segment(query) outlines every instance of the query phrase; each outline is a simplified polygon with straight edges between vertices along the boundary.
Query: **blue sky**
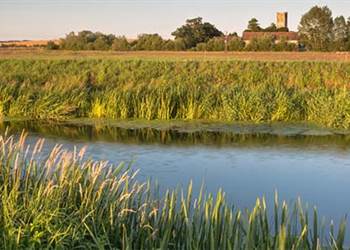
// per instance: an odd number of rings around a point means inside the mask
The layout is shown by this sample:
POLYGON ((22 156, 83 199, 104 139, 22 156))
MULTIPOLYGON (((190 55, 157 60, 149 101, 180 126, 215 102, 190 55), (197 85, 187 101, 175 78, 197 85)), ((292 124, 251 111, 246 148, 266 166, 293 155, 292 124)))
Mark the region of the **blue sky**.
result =
POLYGON ((275 22, 275 11, 289 11, 289 28, 296 30, 299 21, 302 14, 315 5, 327 5, 333 10, 333 16, 343 15, 349 18, 350 14, 350 0, 325 0, 321 1, 307 0, 230 0, 121 0, 0 0, 0 40, 21 39, 51 39, 63 36, 70 31, 79 31, 85 29, 120 35, 125 35, 131 39, 142 33, 158 33, 166 38, 171 38, 170 33, 183 24, 186 19, 199 16, 216 25, 220 30, 230 32, 236 31, 240 33, 246 26, 249 19, 254 16, 259 20, 262 26, 268 26, 271 22, 275 22))

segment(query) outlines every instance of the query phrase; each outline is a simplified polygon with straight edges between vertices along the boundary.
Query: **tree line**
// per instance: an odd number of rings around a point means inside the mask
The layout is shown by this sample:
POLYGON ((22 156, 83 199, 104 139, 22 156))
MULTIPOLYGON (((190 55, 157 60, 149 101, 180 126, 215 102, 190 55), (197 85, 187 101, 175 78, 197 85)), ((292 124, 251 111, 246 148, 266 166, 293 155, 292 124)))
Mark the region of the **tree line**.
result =
POLYGON ((256 18, 252 18, 248 23, 246 32, 265 32, 263 36, 254 38, 249 43, 245 43, 245 41, 235 33, 225 34, 216 28, 213 24, 206 22, 200 17, 186 20, 185 24, 175 30, 171 34, 176 39, 164 39, 158 34, 140 34, 137 39, 129 40, 124 36, 116 36, 112 34, 104 34, 99 32, 83 31, 77 33, 71 32, 58 44, 50 41, 47 46, 48 49, 83 50, 103 50, 126 51, 140 51, 145 50, 158 51, 226 51, 293 51, 303 49, 315 51, 350 51, 350 18, 340 16, 333 18, 331 10, 326 6, 314 6, 306 13, 302 17, 298 26, 299 44, 293 44, 289 42, 287 38, 283 38, 276 42, 276 38, 267 32, 289 32, 288 28, 277 28, 274 23, 263 29, 256 18))

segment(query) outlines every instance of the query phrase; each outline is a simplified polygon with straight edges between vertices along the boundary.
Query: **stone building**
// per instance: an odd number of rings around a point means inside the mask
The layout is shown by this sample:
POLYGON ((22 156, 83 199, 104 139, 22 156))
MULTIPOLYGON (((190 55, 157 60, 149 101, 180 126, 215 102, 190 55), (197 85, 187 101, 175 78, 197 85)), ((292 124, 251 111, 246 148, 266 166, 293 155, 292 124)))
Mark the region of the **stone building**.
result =
POLYGON ((276 14, 277 18, 276 17, 277 22, 276 23, 277 29, 286 28, 288 28, 288 12, 279 12, 276 14))

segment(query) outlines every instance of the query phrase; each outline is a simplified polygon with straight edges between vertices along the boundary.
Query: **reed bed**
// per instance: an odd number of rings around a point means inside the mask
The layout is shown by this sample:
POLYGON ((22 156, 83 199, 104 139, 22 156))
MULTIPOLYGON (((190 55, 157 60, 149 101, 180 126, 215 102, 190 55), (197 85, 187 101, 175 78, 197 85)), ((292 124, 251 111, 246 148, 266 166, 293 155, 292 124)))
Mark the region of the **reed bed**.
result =
POLYGON ((213 121, 245 122, 256 123, 281 121, 286 122, 304 122, 332 128, 350 128, 350 63, 318 62, 264 62, 221 60, 170 60, 141 59, 111 60, 107 59, 59 60, 10 60, 0 60, 0 117, 27 117, 37 119, 54 119, 59 120, 77 117, 124 119, 168 120, 173 119, 191 120, 198 119, 213 121))
POLYGON ((252 209, 242 210, 236 208, 225 200, 225 193, 220 190, 214 195, 205 193, 203 188, 199 195, 195 197, 191 182, 187 189, 168 190, 163 194, 159 194, 151 183, 139 183, 135 177, 136 173, 123 166, 113 166, 105 162, 94 162, 84 155, 84 149, 70 152, 57 145, 47 157, 42 157, 41 150, 44 146, 44 141, 40 140, 32 147, 25 142, 25 133, 18 139, 6 135, 0 136, 0 248, 7 249, 182 249, 344 249, 346 220, 342 220, 337 231, 332 223, 329 228, 320 222, 316 208, 310 216, 308 210, 304 209, 300 200, 291 208, 286 202, 280 202, 276 194, 273 209, 268 209, 264 198, 258 199, 252 209))

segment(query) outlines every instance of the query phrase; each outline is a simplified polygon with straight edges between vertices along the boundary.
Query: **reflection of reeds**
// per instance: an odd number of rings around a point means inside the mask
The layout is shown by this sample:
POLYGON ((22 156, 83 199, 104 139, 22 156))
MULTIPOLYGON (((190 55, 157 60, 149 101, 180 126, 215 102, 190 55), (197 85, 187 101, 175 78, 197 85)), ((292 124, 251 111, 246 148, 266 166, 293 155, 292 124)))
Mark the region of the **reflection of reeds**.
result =
POLYGON ((0 60, 0 109, 2 114, 11 117, 24 117, 48 119, 61 119, 73 117, 111 118, 115 119, 138 118, 150 120, 158 119, 162 120, 177 119, 199 119, 227 121, 242 121, 258 123, 280 121, 303 121, 329 127, 350 128, 350 120, 349 63, 301 62, 255 62, 212 60, 208 61, 202 60, 183 61, 179 60, 86 60, 0 60))
POLYGON ((300 200, 291 210, 284 201, 281 205, 276 195, 273 215, 270 216, 264 199, 258 199, 252 210, 240 211, 231 207, 225 200, 225 193, 221 190, 214 196, 201 191, 198 197, 192 197, 192 184, 188 186, 187 191, 177 190, 170 190, 160 197, 152 194, 152 183, 138 183, 135 179, 135 175, 122 166, 110 166, 105 162, 83 161, 84 150, 71 152, 62 150, 60 146, 56 146, 46 160, 38 162, 37 156, 44 145, 41 139, 33 148, 33 156, 27 153, 24 135, 16 142, 12 137, 0 136, 0 245, 5 249, 31 249, 52 248, 63 249, 67 248, 110 249, 321 249, 327 247, 341 250, 344 244, 346 222, 342 221, 336 233, 332 225, 329 233, 324 235, 325 225, 319 225, 317 211, 311 216, 302 208, 300 200))
MULTIPOLYGON (((203 145, 217 147, 217 146, 234 147, 252 147, 277 146, 282 145, 286 147, 301 149, 306 149, 315 146, 320 150, 331 150, 329 149, 350 150, 350 135, 346 134, 342 135, 301 135, 297 133, 291 135, 274 134, 272 129, 258 129, 262 126, 248 125, 241 126, 236 131, 232 132, 223 130, 219 131, 202 129, 198 124, 196 125, 197 131, 181 131, 169 128, 164 129, 150 128, 122 128, 117 126, 105 125, 95 125, 71 124, 62 122, 32 121, 14 121, 0 122, 0 131, 4 131, 7 129, 12 133, 20 133, 25 130, 45 136, 65 138, 72 140, 96 141, 117 142, 127 144, 155 144, 184 146, 203 145)), ((289 133, 288 126, 284 130, 289 133)))

